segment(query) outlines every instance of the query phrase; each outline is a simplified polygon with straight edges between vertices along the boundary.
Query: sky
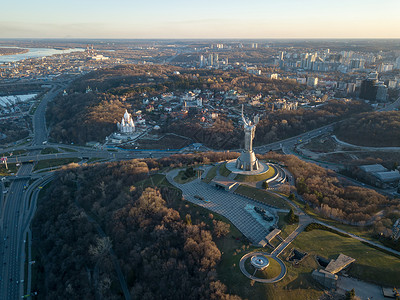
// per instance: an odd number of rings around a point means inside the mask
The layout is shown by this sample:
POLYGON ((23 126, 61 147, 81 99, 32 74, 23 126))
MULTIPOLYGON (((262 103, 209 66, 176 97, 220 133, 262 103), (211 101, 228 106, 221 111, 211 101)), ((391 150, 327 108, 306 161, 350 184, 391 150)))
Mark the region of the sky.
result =
POLYGON ((332 1, 322 0, 205 0, 116 0, 112 1, 98 0, 19 0, 17 1, 5 1, 0 6, 0 38, 110 38, 189 39, 193 38, 206 39, 216 39, 220 38, 233 39, 298 38, 400 38, 400 0, 336 0, 332 1))

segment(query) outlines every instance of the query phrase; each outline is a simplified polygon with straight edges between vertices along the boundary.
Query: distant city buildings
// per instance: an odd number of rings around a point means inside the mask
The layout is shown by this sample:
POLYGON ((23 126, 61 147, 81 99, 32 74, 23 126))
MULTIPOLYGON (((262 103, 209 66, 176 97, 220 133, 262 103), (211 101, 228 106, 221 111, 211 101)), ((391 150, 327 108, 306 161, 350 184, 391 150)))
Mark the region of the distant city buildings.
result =
POLYGON ((312 87, 316 87, 318 84, 318 78, 316 77, 308 77, 307 80, 307 86, 312 87))
POLYGON ((381 73, 386 72, 392 71, 394 66, 395 65, 391 64, 381 63, 377 68, 377 72, 381 73))
POLYGON ((362 99, 374 101, 384 102, 387 101, 387 94, 388 90, 386 85, 381 81, 378 81, 378 73, 374 72, 374 73, 369 74, 368 78, 362 81, 361 84, 359 97, 362 99))

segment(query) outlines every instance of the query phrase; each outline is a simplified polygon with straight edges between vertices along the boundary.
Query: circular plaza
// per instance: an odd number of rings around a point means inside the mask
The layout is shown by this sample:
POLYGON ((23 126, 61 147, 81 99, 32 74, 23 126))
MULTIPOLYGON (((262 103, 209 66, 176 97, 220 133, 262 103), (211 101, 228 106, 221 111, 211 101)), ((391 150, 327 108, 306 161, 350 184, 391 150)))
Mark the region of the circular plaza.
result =
POLYGON ((279 281, 285 277, 287 270, 285 265, 279 258, 263 252, 252 252, 244 255, 241 259, 239 263, 239 267, 242 273, 247 277, 252 280, 263 283, 274 283, 279 281))

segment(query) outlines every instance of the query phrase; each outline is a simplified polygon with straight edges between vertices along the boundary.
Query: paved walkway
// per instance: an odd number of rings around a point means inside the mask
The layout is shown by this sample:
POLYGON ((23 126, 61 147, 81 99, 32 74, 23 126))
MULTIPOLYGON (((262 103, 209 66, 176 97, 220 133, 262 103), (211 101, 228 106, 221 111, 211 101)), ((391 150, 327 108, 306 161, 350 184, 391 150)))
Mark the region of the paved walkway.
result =
POLYGON ((382 288, 379 286, 355 279, 355 278, 339 276, 337 283, 337 292, 340 294, 344 294, 348 291, 354 288, 357 298, 358 296, 361 300, 374 299, 384 299, 382 288))
POLYGON ((262 241, 269 232, 269 229, 257 220, 245 209, 246 205, 254 205, 272 211, 271 207, 262 204, 246 198, 214 187, 197 179, 191 182, 184 184, 176 183, 173 179, 178 173, 181 170, 173 170, 167 174, 166 177, 171 184, 182 190, 184 199, 198 205, 220 214, 227 218, 241 231, 243 235, 247 237, 252 244, 257 245, 262 241), (210 201, 207 203, 201 200, 194 198, 196 194, 210 201))
POLYGON ((307 219, 304 218, 304 221, 300 220, 299 226, 282 242, 271 252, 271 256, 272 255, 276 257, 280 255, 290 244, 305 228, 311 221, 307 219))

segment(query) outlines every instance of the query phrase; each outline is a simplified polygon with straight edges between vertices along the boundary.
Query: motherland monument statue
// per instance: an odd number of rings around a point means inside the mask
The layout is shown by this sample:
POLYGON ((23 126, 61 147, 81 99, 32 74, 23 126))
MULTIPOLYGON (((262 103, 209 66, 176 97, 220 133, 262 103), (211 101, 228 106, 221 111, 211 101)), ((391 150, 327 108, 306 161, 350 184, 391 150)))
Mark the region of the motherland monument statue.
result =
POLYGON ((236 162, 236 168, 245 171, 254 171, 259 169, 259 163, 252 148, 252 144, 255 134, 256 125, 259 123, 259 117, 258 115, 254 117, 253 122, 245 118, 243 110, 243 104, 242 106, 242 114, 241 114, 244 125, 245 138, 245 146, 243 151, 239 157, 236 162))

